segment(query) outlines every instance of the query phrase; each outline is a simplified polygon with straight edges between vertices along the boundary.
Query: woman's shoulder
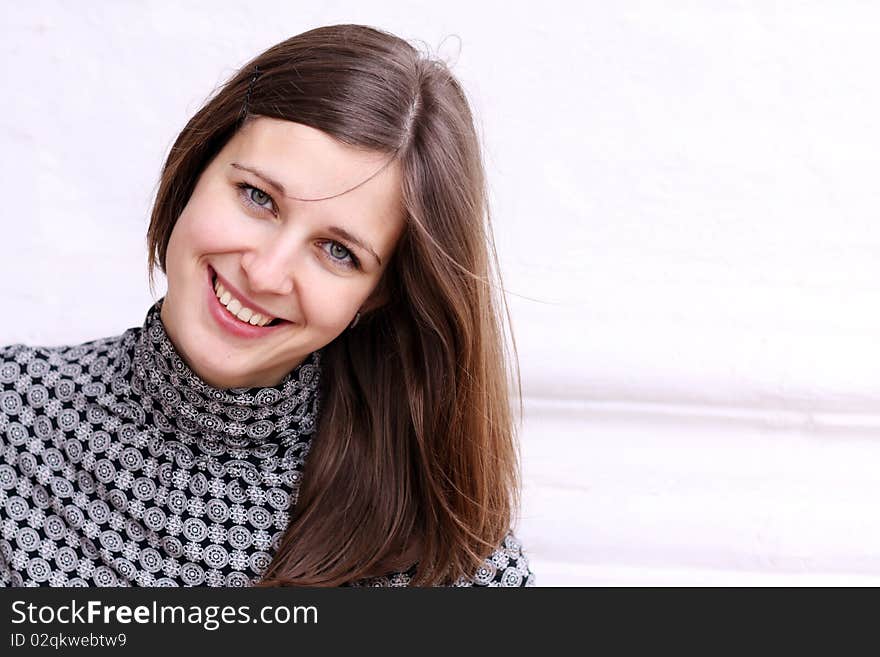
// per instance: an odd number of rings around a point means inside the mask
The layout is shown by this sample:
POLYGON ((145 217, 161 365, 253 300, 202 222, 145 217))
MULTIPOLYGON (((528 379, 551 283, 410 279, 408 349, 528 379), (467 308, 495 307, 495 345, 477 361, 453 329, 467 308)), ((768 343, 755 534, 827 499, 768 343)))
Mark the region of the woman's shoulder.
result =
POLYGON ((49 357, 56 353, 58 359, 67 362, 78 359, 90 352, 108 350, 130 335, 138 332, 141 327, 132 327, 117 335, 95 338, 80 342, 52 345, 18 343, 0 344, 0 360, 7 361, 11 360, 20 361, 35 356, 49 357))
MULTIPOLYGON (((521 542, 512 529, 507 534, 500 545, 486 558, 478 570, 470 577, 462 577, 451 586, 458 587, 536 587, 535 577, 531 570, 529 560, 521 542)), ((349 586, 400 587, 409 586, 415 574, 415 566, 408 571, 370 578, 349 584, 349 586)))
POLYGON ((529 560, 521 542, 512 529, 506 535, 501 545, 494 550, 484 561, 482 565, 473 576, 460 578, 453 586, 459 587, 479 586, 496 587, 535 587, 535 577, 531 570, 529 560))
POLYGON ((0 383, 12 383, 28 368, 28 364, 36 360, 46 361, 55 360, 57 356, 52 357, 55 352, 52 347, 44 347, 19 343, 0 345, 0 383))
POLYGON ((49 346, 18 343, 0 345, 0 384, 15 384, 22 376, 42 378, 52 370, 64 374, 78 374, 74 369, 79 370, 103 356, 109 357, 120 342, 132 329, 119 335, 93 339, 84 342, 49 346))

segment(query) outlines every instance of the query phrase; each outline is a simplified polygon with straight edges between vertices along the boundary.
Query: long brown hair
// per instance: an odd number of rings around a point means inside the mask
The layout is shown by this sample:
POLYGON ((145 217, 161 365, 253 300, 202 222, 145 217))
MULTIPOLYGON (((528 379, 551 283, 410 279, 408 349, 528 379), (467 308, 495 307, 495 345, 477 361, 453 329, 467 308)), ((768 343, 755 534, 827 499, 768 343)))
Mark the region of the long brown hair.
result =
POLYGON ((270 585, 333 586, 417 566, 412 585, 441 585, 472 575, 512 527, 520 506, 520 463, 515 398, 522 412, 520 379, 513 336, 494 245, 480 143, 465 93, 445 63, 423 54, 407 42, 384 31, 360 25, 336 25, 310 30, 277 44, 253 59, 223 86, 187 124, 172 147, 162 172, 148 234, 150 282, 157 264, 163 272, 170 234, 202 171, 242 125, 241 112, 246 95, 249 116, 264 116, 297 122, 323 131, 342 142, 398 157, 403 174, 402 195, 407 223, 380 284, 388 300, 324 347, 321 415, 286 532, 260 584, 270 585))

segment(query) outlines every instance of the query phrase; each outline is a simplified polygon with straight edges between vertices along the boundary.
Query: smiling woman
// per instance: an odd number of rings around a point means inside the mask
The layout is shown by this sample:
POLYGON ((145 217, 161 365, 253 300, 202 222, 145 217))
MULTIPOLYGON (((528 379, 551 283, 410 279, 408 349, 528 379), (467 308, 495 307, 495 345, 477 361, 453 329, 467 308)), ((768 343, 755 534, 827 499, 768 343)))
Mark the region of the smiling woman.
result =
POLYGON ((513 529, 519 502, 519 460, 511 398, 520 396, 516 359, 504 341, 507 313, 492 238, 481 153, 466 95, 447 67, 389 33, 356 24, 314 29, 275 45, 244 67, 190 120, 173 145, 164 166, 148 232, 150 275, 157 266, 167 275, 167 293, 148 310, 144 323, 120 335, 68 347, 0 347, 0 439, 8 461, 1 466, 0 584, 189 586, 534 585, 534 578, 513 529))
POLYGON ((334 340, 359 312, 364 313, 378 302, 373 295, 406 222, 401 203, 401 165, 384 154, 367 153, 341 143, 317 129, 290 121, 251 116, 203 171, 170 236, 163 266, 168 278, 168 290, 161 312, 163 325, 186 361, 210 384, 219 388, 273 386, 310 354, 334 340), (367 181, 347 192, 314 202, 291 196, 291 192, 319 199, 330 178, 342 190, 353 181, 367 181), (271 187, 275 197, 259 187, 271 187), (210 302, 204 303, 206 285, 210 302))

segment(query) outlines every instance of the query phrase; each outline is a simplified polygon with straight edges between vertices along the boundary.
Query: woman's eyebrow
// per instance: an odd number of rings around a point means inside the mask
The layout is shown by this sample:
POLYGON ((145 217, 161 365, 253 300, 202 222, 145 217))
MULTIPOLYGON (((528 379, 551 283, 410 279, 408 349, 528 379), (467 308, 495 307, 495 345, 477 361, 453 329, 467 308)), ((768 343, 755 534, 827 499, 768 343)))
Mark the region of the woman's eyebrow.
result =
POLYGON ((276 181, 258 169, 240 164, 236 162, 233 162, 229 165, 237 169, 247 171, 261 179, 283 196, 286 196, 286 192, 282 184, 276 181))
POLYGON ((330 226, 326 230, 350 242, 373 255, 379 265, 382 266, 382 260, 374 250, 364 241, 343 228, 335 226, 330 226))
MULTIPOLYGON (((336 226, 330 226, 327 230, 348 241, 373 255, 379 265, 382 266, 382 260, 374 250, 363 240, 344 228, 336 226)), ((285 190, 282 184, 274 180, 262 172, 255 168, 233 162, 229 165, 240 170, 248 171, 262 180, 268 185, 276 190, 281 196, 286 196, 285 190)))

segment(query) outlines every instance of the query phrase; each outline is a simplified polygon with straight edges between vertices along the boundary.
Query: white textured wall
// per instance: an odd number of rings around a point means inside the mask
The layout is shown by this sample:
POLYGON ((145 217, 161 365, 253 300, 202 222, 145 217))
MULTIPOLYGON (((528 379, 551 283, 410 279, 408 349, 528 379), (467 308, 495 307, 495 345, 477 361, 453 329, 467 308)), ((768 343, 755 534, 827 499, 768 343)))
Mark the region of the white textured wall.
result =
POLYGON ((615 2, 445 2, 214 2, 8 2, 0 28, 4 106, 0 116, 3 193, 0 295, 6 309, 0 342, 75 343, 140 325, 149 303, 144 235, 159 169, 175 135, 216 86, 252 55, 291 35, 326 23, 368 23, 441 49, 470 92, 485 137, 497 240, 513 313, 527 401, 523 438, 525 490, 520 532, 541 585, 680 583, 874 583, 880 580, 880 441, 880 309, 878 201, 880 86, 876 81, 880 8, 869 3, 615 2))

